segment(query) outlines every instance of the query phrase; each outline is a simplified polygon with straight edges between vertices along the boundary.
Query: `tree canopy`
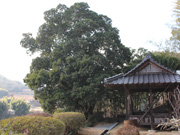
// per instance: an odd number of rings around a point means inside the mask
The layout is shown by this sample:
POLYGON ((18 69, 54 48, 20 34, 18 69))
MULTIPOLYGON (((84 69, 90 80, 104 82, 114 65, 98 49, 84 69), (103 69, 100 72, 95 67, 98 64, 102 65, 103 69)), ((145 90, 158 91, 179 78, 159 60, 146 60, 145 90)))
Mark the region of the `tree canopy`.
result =
POLYGON ((109 91, 105 89, 102 83, 104 78, 122 72, 124 68, 130 60, 131 56, 130 50, 121 43, 118 30, 112 26, 112 20, 106 16, 98 14, 90 9, 87 3, 76 3, 69 8, 65 5, 59 4, 57 7, 47 11, 44 14, 45 23, 40 26, 37 36, 34 38, 31 33, 27 33, 23 34, 24 37, 21 41, 22 47, 26 48, 28 53, 32 54, 36 52, 40 52, 40 56, 34 59, 31 64, 30 71, 24 80, 30 88, 34 90, 35 96, 40 102, 42 106, 46 111, 51 112, 56 108, 65 106, 76 110, 84 112, 86 116, 92 112, 97 102, 101 100, 105 93, 109 91))

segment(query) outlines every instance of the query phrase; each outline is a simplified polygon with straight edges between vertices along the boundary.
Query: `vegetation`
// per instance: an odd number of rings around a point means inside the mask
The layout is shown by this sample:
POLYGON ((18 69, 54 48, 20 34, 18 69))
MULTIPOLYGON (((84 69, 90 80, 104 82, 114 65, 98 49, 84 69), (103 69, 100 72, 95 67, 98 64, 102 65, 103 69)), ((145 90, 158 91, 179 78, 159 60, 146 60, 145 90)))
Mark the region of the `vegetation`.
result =
POLYGON ((54 118, 58 119, 59 120, 60 120, 65 123, 66 126, 65 133, 64 135, 75 135, 80 128, 81 126, 82 128, 85 124, 85 122, 86 120, 84 115, 80 113, 76 112, 65 112, 63 113, 58 113, 54 115, 54 118))
POLYGON ((106 16, 97 14, 97 13, 89 9, 88 3, 76 3, 69 8, 64 5, 58 5, 57 7, 45 12, 44 15, 45 23, 40 26, 38 34, 34 39, 31 33, 27 33, 23 34, 24 37, 21 41, 22 47, 26 48, 28 53, 32 54, 36 52, 40 52, 40 56, 34 59, 31 65, 30 72, 24 80, 31 89, 34 90, 35 98, 39 100, 44 110, 51 113, 58 108, 71 108, 71 110, 83 112, 87 117, 92 114, 95 107, 98 107, 97 103, 107 99, 105 95, 116 94, 105 88, 102 83, 104 78, 122 72, 124 68, 130 60, 131 54, 130 50, 122 44, 118 34, 119 34, 117 29, 112 27, 111 19, 106 16))
POLYGON ((18 99, 13 99, 10 103, 10 109, 11 109, 15 111, 15 115, 18 116, 25 115, 29 113, 30 107, 24 100, 18 99))
POLYGON ((169 120, 169 118, 167 122, 164 122, 158 125, 157 127, 159 127, 163 130, 167 130, 176 129, 180 130, 180 90, 177 86, 177 88, 172 91, 174 92, 170 92, 168 96, 168 99, 171 106, 173 110, 173 118, 169 120))
POLYGON ((0 89, 0 98, 2 98, 6 96, 8 96, 8 90, 1 88, 0 89))
POLYGON ((8 109, 8 104, 5 102, 0 100, 0 120, 4 118, 6 118, 8 109))
POLYGON ((176 0, 175 7, 173 11, 174 11, 174 17, 176 18, 175 23, 176 21, 176 24, 172 26, 172 30, 171 33, 172 35, 170 39, 170 42, 168 42, 168 46, 170 51, 177 52, 179 52, 180 50, 180 33, 179 35, 180 31, 180 0, 176 0))
POLYGON ((65 129, 65 125, 60 121, 52 118, 51 117, 47 117, 33 116, 32 117, 26 116, 18 116, 20 117, 16 117, 3 120, 0 121, 0 129, 2 133, 12 133, 10 132, 17 133, 21 133, 33 135, 63 135, 65 129))
POLYGON ((0 88, 2 88, 8 90, 8 92, 20 92, 24 89, 27 89, 28 87, 19 82, 10 80, 0 75, 0 88))
POLYGON ((180 55, 178 53, 174 52, 164 51, 160 52, 156 51, 155 52, 151 52, 146 49, 142 48, 137 49, 139 50, 132 50, 132 57, 130 62, 126 68, 126 72, 133 68, 138 64, 145 58, 146 54, 150 54, 153 59, 162 65, 172 70, 172 71, 176 71, 176 70, 180 69, 180 55))
POLYGON ((40 113, 30 113, 26 115, 29 116, 38 116, 49 117, 53 117, 51 114, 42 112, 40 113))
POLYGON ((24 133, 22 134, 45 135, 43 134, 50 135, 75 135, 78 131, 79 129, 85 125, 85 121, 86 121, 85 117, 82 113, 74 112, 64 112, 62 113, 58 113, 53 116, 47 113, 35 113, 28 115, 24 116, 20 116, 2 120, 0 122, 0 134, 6 134, 4 133, 11 135, 13 132, 13 134, 17 134, 24 133))
POLYGON ((15 111, 15 115, 18 116, 25 115, 29 113, 30 106, 23 100, 19 99, 16 99, 12 97, 5 97, 1 99, 1 101, 7 104, 9 109, 11 109, 15 111))

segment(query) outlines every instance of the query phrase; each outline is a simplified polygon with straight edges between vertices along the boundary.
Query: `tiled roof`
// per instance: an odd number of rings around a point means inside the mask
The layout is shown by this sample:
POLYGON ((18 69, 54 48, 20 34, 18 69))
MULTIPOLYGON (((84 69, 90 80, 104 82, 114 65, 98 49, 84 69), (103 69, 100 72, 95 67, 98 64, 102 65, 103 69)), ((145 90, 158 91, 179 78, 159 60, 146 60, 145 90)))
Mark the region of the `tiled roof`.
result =
POLYGON ((105 84, 121 84, 119 85, 124 84, 145 84, 162 83, 180 83, 180 76, 178 74, 162 73, 158 73, 156 74, 142 74, 138 75, 126 76, 119 77, 118 79, 113 80, 107 79, 105 80, 105 84))
POLYGON ((150 55, 146 55, 145 59, 135 67, 125 74, 118 74, 114 76, 107 78, 104 79, 105 86, 107 84, 112 84, 110 85, 117 84, 121 85, 124 84, 145 84, 162 83, 180 83, 180 75, 177 74, 166 67, 153 60, 150 55), (138 73, 141 68, 142 67, 148 63, 149 62, 150 62, 157 66, 158 68, 163 70, 163 72, 155 72, 151 73, 151 72, 138 73))

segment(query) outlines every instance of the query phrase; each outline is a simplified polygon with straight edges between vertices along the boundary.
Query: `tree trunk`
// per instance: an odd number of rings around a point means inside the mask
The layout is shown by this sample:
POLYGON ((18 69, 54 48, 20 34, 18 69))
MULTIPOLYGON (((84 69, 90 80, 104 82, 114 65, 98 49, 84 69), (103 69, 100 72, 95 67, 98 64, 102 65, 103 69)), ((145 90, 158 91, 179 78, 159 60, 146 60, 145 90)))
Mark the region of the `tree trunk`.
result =
POLYGON ((85 111, 84 114, 87 120, 89 117, 89 116, 93 114, 93 109, 94 111, 95 104, 91 105, 88 105, 88 106, 85 111))

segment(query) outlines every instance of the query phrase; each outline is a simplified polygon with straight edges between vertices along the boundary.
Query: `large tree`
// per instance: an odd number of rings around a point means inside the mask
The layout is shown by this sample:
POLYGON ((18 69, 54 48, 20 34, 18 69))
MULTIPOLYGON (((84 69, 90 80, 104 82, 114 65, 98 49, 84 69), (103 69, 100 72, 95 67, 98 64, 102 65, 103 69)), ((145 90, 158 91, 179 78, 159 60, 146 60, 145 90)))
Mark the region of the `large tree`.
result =
POLYGON ((37 36, 34 39, 31 33, 22 34, 24 37, 21 41, 22 47, 26 48, 28 53, 40 52, 40 56, 34 59, 31 65, 30 72, 23 81, 35 92, 35 96, 40 102, 42 106, 46 111, 51 112, 56 108, 65 106, 75 110, 84 112, 87 116, 92 113, 97 102, 101 100, 104 95, 109 92, 104 87, 102 82, 104 78, 122 72, 124 67, 130 61, 131 51, 121 43, 117 29, 113 27, 111 19, 106 16, 98 14, 90 9, 87 3, 76 3, 69 8, 64 5, 58 5, 57 7, 45 12, 44 15, 45 23, 40 26, 37 36))

